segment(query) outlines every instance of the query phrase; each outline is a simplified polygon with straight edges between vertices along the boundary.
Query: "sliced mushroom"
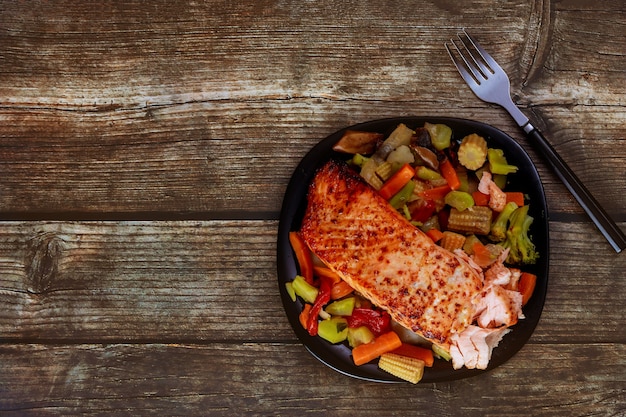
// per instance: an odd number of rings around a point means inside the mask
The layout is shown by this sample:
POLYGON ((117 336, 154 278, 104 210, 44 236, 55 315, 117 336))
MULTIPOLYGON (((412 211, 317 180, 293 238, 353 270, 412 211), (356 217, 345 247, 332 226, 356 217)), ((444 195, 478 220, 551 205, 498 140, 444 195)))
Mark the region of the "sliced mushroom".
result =
POLYGON ((377 143, 383 139, 383 135, 375 132, 357 131, 347 130, 340 140, 332 147, 334 151, 352 154, 370 154, 375 151, 377 143))
POLYGON ((426 166, 434 170, 438 170, 439 162, 437 156, 434 152, 429 149, 421 146, 413 145, 412 144, 411 148, 416 158, 416 163, 420 165, 420 161, 426 166))
POLYGON ((423 128, 419 128, 415 130, 415 134, 411 140, 411 145, 419 146, 427 148, 432 148, 433 151, 432 144, 430 134, 427 129, 423 128))

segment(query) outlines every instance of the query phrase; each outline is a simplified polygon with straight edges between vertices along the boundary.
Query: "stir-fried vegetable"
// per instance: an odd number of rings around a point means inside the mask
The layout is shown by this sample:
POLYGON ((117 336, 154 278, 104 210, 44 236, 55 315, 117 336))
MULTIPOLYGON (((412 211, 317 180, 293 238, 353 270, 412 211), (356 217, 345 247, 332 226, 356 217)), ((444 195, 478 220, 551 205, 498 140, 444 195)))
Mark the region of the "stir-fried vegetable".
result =
POLYGON ((506 238, 506 234, 509 220, 514 211, 519 207, 515 202, 510 202, 505 205, 503 210, 499 213, 494 223, 492 224, 491 229, 490 237, 493 241, 500 242, 504 241, 506 238))
POLYGON ((518 290, 522 295, 522 305, 526 305, 533 293, 536 285, 537 277, 536 275, 528 272, 522 272, 520 278, 518 285, 518 290))
POLYGON ((423 347, 403 342, 401 346, 391 352, 391 353, 416 359, 418 359, 424 362, 425 366, 432 367, 434 363, 434 357, 432 349, 427 349, 423 347))
POLYGON ((290 243, 295 253, 297 259, 300 266, 300 273, 308 283, 312 283, 313 279, 313 264, 311 254, 308 248, 301 238, 298 232, 292 231, 289 234, 290 243))
POLYGON ((485 139, 476 134, 472 134, 465 137, 461 143, 458 152, 458 160, 463 166, 471 170, 476 170, 482 167, 485 162, 487 155, 488 148, 485 139))
POLYGON ((352 354, 355 365, 362 365, 375 359, 386 353, 390 352, 400 347, 402 343, 396 332, 390 331, 377 337, 371 342, 366 344, 362 344, 356 347, 352 350, 352 354))
POLYGON ((452 191, 457 190, 461 187, 461 182, 454 167, 451 162, 447 159, 440 163, 439 167, 442 175, 446 180, 452 191))
POLYGON ((379 191, 380 195, 385 199, 389 199, 402 189, 413 177, 415 174, 415 169, 408 164, 404 164, 400 170, 398 171, 386 181, 379 191))
POLYGON ((386 353, 381 356, 378 364, 379 368, 397 377, 405 380, 414 384, 418 383, 422 379, 425 365, 423 361, 421 360, 406 356, 399 355, 394 353, 386 353))
POLYGON ((487 154, 489 163, 489 169, 492 174, 506 175, 517 171, 518 167, 508 164, 503 151, 500 149, 489 149, 487 154))
POLYGON ((451 141, 452 132, 451 128, 444 124, 437 124, 425 123, 424 127, 428 132, 430 136, 432 144, 436 149, 440 151, 450 147, 451 141))
POLYGON ((507 237, 502 247, 510 249, 507 261, 514 264, 531 264, 536 262, 539 256, 533 243, 528 235, 530 226, 534 219, 528 215, 528 206, 526 205, 516 209, 511 215, 509 222, 509 227, 506 233, 507 237))

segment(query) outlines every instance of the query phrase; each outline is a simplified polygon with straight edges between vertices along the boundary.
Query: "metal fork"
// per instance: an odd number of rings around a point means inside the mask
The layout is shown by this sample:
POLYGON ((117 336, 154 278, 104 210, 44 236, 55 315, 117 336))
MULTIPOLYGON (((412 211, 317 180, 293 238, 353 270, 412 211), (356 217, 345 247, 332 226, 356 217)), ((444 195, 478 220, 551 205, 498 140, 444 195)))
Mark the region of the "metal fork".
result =
POLYGON ((510 93, 510 81, 504 70, 497 63, 481 46, 481 45, 464 30, 457 34, 457 39, 451 39, 449 44, 444 44, 452 60, 462 77, 477 97, 486 102, 497 104, 506 109, 540 153, 545 157, 554 171, 618 254, 626 247, 626 236, 552 147, 539 130, 532 125, 529 120, 512 101, 510 93))

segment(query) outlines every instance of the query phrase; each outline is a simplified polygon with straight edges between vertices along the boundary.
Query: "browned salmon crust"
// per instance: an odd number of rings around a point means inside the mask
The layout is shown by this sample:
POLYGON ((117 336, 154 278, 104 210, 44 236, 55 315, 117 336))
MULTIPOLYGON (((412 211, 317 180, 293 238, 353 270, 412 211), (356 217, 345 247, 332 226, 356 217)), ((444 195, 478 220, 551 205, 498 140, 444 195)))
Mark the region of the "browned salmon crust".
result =
POLYGON ((308 203, 301 228, 302 237, 316 255, 356 290, 376 305, 386 310, 397 322, 445 348, 449 348, 451 335, 462 331, 469 326, 473 318, 472 298, 482 289, 482 278, 462 260, 450 252, 434 244, 428 236, 412 225, 395 210, 355 172, 342 162, 330 161, 317 172, 308 192, 308 203))

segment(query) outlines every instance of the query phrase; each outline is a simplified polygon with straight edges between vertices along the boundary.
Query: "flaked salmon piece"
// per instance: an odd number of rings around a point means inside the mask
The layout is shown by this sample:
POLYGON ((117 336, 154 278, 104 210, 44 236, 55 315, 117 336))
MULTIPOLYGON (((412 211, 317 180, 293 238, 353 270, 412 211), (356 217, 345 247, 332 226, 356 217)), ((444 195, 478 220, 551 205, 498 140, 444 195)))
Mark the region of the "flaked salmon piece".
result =
POLYGON ((458 369, 465 366, 469 369, 475 369, 478 363, 479 351, 475 346, 471 339, 473 335, 480 331, 479 327, 472 325, 459 334, 456 334, 451 337, 452 344, 450 348, 450 353, 453 364, 453 368, 458 369))
POLYGON ((485 283, 490 284, 499 285, 505 287, 509 285, 511 281, 512 275, 512 271, 508 268, 501 262, 494 262, 484 273, 485 283))
POLYGON ((511 326, 517 323, 518 319, 524 318, 522 311, 522 295, 517 291, 508 290, 499 285, 487 284, 477 296, 475 311, 475 316, 477 324, 481 327, 486 328, 490 327, 511 326))
POLYGON ((488 171, 483 171, 483 173, 478 186, 479 191, 490 196, 489 203, 489 207, 493 210, 497 212, 501 212, 504 208, 506 204, 506 195, 498 186, 492 179, 492 174, 488 171))
POLYGON ((482 278, 460 258, 433 243, 431 239, 404 218, 384 199, 343 162, 330 161, 315 174, 308 193, 308 203, 300 231, 304 240, 318 257, 356 290, 376 305, 386 310, 398 323, 446 349, 450 346, 450 335, 462 332, 470 325, 474 315, 474 307, 472 301, 482 288, 482 278))
POLYGON ((483 271, 482 269, 464 250, 460 248, 456 248, 453 252, 458 258, 462 260, 480 276, 483 281, 484 279, 483 271))
POLYGON ((504 261, 510 250, 506 249, 500 256, 484 273, 484 281, 485 285, 493 284, 501 286, 509 290, 518 290, 518 283, 521 276, 521 269, 509 267, 504 265, 504 261))
POLYGON ((473 325, 469 325, 462 333, 451 336, 452 344, 450 348, 450 352, 454 369, 459 369, 464 366, 470 369, 486 369, 491 358, 493 350, 499 343, 502 339, 504 335, 511 331, 509 328, 504 327, 493 329, 486 329, 473 325))

